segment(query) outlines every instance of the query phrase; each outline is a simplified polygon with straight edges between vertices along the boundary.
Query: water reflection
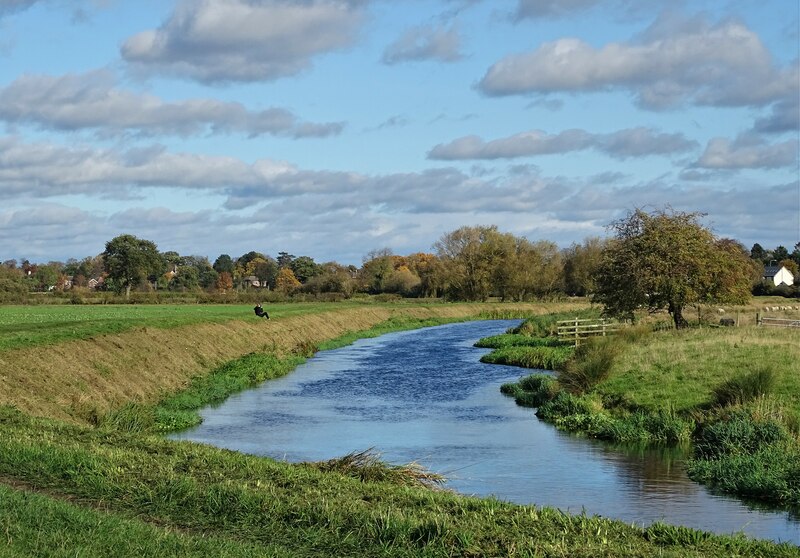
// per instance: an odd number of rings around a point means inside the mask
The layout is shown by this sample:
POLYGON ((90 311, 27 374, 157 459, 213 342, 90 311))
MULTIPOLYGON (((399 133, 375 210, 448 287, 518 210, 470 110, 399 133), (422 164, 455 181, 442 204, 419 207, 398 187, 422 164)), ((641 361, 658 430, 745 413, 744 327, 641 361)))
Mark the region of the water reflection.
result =
POLYGON ((559 432, 499 393, 501 383, 517 380, 524 372, 517 368, 482 364, 478 360, 485 350, 472 347, 477 338, 502 332, 516 321, 468 322, 371 338, 342 349, 320 353, 287 377, 265 383, 259 388, 232 397, 218 408, 203 410, 204 424, 174 436, 289 461, 323 460, 372 447, 377 448, 388 462, 401 463, 415 461, 450 478, 449 487, 464 493, 495 497, 520 503, 557 507, 570 512, 598 514, 644 525, 659 520, 722 533, 744 532, 752 536, 800 544, 800 522, 787 513, 756 510, 735 499, 713 494, 686 478, 683 465, 685 454, 679 450, 619 448, 559 432))

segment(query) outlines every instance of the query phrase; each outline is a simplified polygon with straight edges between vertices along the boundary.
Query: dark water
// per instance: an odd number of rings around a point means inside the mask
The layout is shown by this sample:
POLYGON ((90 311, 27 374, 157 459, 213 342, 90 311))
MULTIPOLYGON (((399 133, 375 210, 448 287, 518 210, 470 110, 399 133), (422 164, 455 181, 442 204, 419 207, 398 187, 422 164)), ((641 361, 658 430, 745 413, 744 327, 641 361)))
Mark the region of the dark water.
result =
POLYGON ((730 497, 715 495, 687 478, 679 452, 625 450, 562 433, 537 419, 531 409, 521 408, 499 392, 499 386, 529 372, 518 368, 481 364, 478 359, 486 350, 471 346, 481 337, 503 332, 517 321, 488 321, 457 324, 393 334, 358 342, 342 349, 320 353, 287 377, 266 382, 262 387, 233 396, 219 407, 205 409, 201 426, 172 436, 293 462, 323 460, 374 447, 386 462, 398 463, 416 462, 449 478, 448 487, 463 493, 495 497, 519 503, 555 507, 575 513, 597 514, 643 525, 659 520, 725 534, 740 532, 756 537, 800 544, 800 519, 787 513, 758 510, 730 497))

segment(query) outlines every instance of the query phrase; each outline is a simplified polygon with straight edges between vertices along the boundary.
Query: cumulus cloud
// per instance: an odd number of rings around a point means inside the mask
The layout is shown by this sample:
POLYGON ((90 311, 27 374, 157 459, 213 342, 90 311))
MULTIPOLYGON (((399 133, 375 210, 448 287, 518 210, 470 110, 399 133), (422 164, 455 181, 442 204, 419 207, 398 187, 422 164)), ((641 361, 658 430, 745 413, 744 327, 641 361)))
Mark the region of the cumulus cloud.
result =
POLYGON ((798 161, 798 149, 800 145, 796 139, 773 144, 766 144, 760 137, 744 133, 732 142, 725 138, 714 138, 709 141, 704 152, 693 166, 708 169, 731 169, 754 168, 770 169, 796 166, 798 161))
POLYGON ((697 143, 688 139, 681 133, 667 134, 648 128, 640 127, 622 130, 608 134, 594 134, 578 129, 568 130, 555 134, 548 134, 542 131, 536 130, 486 142, 477 136, 466 136, 445 144, 439 144, 429 151, 428 158, 441 160, 490 159, 512 158, 565 153, 590 149, 594 149, 617 159, 655 155, 669 155, 686 152, 697 147, 697 143))
POLYGON ((364 19, 363 0, 306 0, 299 2, 283 0, 181 0, 172 15, 157 29, 146 30, 127 39, 120 49, 123 58, 146 72, 182 76, 203 82, 264 81, 294 75, 309 67, 315 56, 347 47, 352 43, 364 19))
POLYGON ((457 30, 453 27, 448 29, 429 26, 419 26, 408 30, 394 42, 387 47, 382 56, 382 61, 386 64, 395 64, 403 62, 429 60, 435 60, 445 62, 453 62, 462 58, 461 47, 461 39, 457 30))
POLYGON ((683 20, 665 16, 657 21, 639 37, 626 43, 613 43, 597 48, 577 38, 564 38, 543 44, 531 52, 508 56, 490 67, 477 86, 487 95, 546 94, 558 92, 588 92, 618 90, 630 90, 640 105, 649 109, 664 109, 688 102, 702 105, 725 106, 763 106, 798 95, 799 72, 797 62, 782 68, 777 65, 757 34, 740 23, 728 20, 712 26, 702 19, 683 20))
POLYGON ((252 112, 239 103, 218 101, 213 99, 196 99, 174 102, 168 102, 149 94, 132 92, 119 88, 113 75, 109 72, 100 70, 81 74, 70 74, 58 77, 42 75, 24 75, 0 90, 0 119, 10 123, 30 123, 46 129, 68 130, 93 129, 105 134, 133 133, 146 136, 159 135, 174 135, 185 136, 203 133, 243 133, 252 137, 268 134, 297 138, 329 136, 339 134, 345 125, 341 122, 320 123, 304 122, 286 108, 272 108, 252 112))

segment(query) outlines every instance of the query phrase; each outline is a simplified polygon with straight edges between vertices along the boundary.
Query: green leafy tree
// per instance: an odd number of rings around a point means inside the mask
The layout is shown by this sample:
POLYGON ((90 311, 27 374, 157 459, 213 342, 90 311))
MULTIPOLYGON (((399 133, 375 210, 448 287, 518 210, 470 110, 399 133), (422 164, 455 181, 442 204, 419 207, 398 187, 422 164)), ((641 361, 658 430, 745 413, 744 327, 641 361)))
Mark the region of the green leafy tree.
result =
POLYGON ((754 243, 750 251, 750 257, 755 260, 762 262, 764 262, 767 255, 767 253, 764 249, 759 243, 754 243))
POLYGON ((771 259, 776 260, 776 263, 789 258, 789 253, 787 249, 783 246, 779 244, 772 252, 771 259))
POLYGON ((55 287, 58 285, 62 274, 60 265, 56 263, 51 263, 43 265, 38 265, 33 275, 35 289, 43 292, 55 287))
POLYGON ((232 276, 235 268, 235 264, 232 258, 227 254, 221 254, 215 261, 212 267, 218 273, 228 272, 232 276))
POLYGON ((344 266, 335 262, 329 262, 320 265, 322 273, 311 278, 303 285, 302 290, 306 292, 318 294, 323 292, 330 293, 341 293, 346 297, 350 297, 356 288, 355 278, 358 270, 353 266, 344 266))
POLYGON ((444 266, 445 294, 449 299, 470 300, 485 300, 491 295, 493 274, 496 281, 498 275, 493 268, 496 263, 495 259, 504 251, 502 242, 496 242, 494 237, 499 234, 496 226, 487 227, 483 226, 473 227, 465 226, 444 235, 434 246, 444 266))
POLYGON ((277 263, 280 268, 291 267, 295 256, 284 251, 278 252, 277 263))
POLYGON ((583 244, 574 244, 564 251, 564 289, 567 294, 573 296, 586 296, 594 292, 596 273, 601 261, 605 241, 597 237, 585 238, 583 244))
POLYGON ((295 276, 301 283, 305 283, 313 277, 322 273, 321 266, 314 261, 311 257, 305 256, 301 256, 292 260, 289 266, 295 276))
POLYGON ((24 300, 28 291, 27 283, 21 269, 4 265, 0 267, 0 301, 5 302, 20 302, 24 300))
POLYGON ((195 266, 187 265, 182 265, 177 267, 177 271, 176 273, 169 282, 168 287, 169 290, 183 292, 195 290, 199 287, 199 274, 198 270, 195 266))
POLYGON ((139 284, 150 276, 159 276, 165 271, 165 263, 158 251, 155 243, 126 234, 116 237, 106 243, 105 250, 102 255, 105 272, 108 274, 108 279, 116 292, 126 291, 126 298, 130 296, 131 288, 139 284))
POLYGON ((689 325, 682 314, 688 305, 715 303, 744 303, 749 297, 752 267, 746 252, 716 239, 710 231, 698 223, 700 213, 684 213, 671 210, 660 210, 650 213, 637 209, 610 226, 615 235, 603 252, 603 258, 598 271, 595 300, 603 304, 608 314, 632 319, 637 308, 646 308, 653 311, 667 308, 677 329, 689 325))
POLYGON ((532 242, 524 238, 517 238, 513 255, 511 257, 512 269, 509 293, 513 299, 520 301, 527 300, 532 297, 540 298, 554 295, 561 290, 563 279, 563 260, 560 251, 555 243, 543 240, 532 242))
POLYGON ((360 290, 374 294, 385 292, 387 282, 394 271, 394 258, 390 249, 385 248, 378 250, 374 250, 368 253, 363 259, 362 266, 358 273, 360 290))

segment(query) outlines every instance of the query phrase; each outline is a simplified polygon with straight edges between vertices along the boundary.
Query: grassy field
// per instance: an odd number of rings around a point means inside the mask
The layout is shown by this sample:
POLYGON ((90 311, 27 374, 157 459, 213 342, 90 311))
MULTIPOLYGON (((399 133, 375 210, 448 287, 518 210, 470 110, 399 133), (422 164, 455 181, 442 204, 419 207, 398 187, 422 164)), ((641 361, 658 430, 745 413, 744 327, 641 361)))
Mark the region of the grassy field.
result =
POLYGON ((190 443, 166 441, 151 433, 164 428, 158 421, 165 409, 178 414, 263 379, 288 372, 294 363, 320 346, 338 346, 358 338, 393 330, 476 317, 514 317, 580 309, 583 304, 337 304, 269 307, 272 321, 256 320, 250 307, 37 307, 31 315, 22 307, 0 307, 0 315, 17 319, 0 339, 11 340, 0 353, 0 557, 99 556, 531 556, 727 556, 800 557, 800 548, 739 537, 716 536, 686 528, 656 524, 643 529, 608 519, 570 515, 554 510, 465 497, 440 490, 384 480, 361 467, 342 468, 325 464, 294 465, 190 443), (126 315, 125 327, 110 325, 116 312, 126 315), (13 326, 34 332, 21 344, 13 326), (64 322, 75 324, 72 331, 63 334, 64 322))
MULTIPOLYGON (((97 335, 113 334, 144 327, 164 329, 203 323, 223 323, 235 320, 256 320, 252 304, 239 305, 207 304, 182 304, 178 305, 162 304, 136 305, 0 305, 0 352, 14 348, 44 346, 74 339, 82 339, 97 335)), ((347 308, 355 308, 367 304, 356 302, 334 303, 285 303, 266 306, 272 318, 280 318, 347 308)))

